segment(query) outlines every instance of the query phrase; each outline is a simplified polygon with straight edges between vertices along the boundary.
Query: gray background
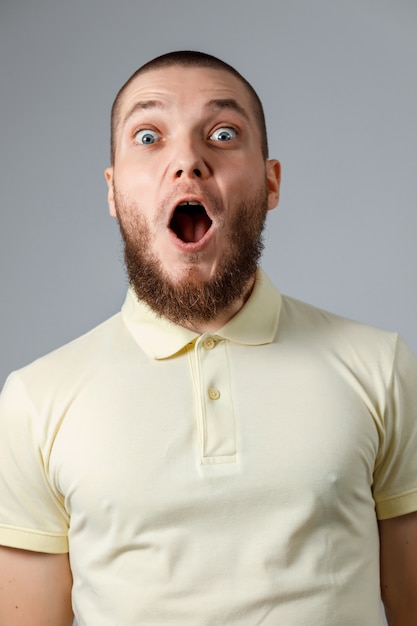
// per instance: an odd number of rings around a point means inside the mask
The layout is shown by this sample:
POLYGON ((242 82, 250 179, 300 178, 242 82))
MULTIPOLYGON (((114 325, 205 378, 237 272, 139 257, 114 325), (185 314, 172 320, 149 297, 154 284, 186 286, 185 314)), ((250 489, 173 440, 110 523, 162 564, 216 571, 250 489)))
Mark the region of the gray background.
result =
POLYGON ((117 89, 138 66, 153 56, 173 49, 190 48, 214 53, 237 67, 254 85, 264 102, 268 120, 271 154, 282 161, 283 181, 281 204, 269 218, 263 265, 281 291, 341 314, 400 332, 417 353, 417 244, 417 3, 413 0, 255 0, 166 1, 100 0, 0 0, 0 50, 1 92, 0 139, 1 239, 0 252, 1 292, 0 385, 7 373, 80 334, 119 309, 126 287, 117 226, 107 213, 106 192, 103 171, 108 162, 108 122, 110 106, 117 89))

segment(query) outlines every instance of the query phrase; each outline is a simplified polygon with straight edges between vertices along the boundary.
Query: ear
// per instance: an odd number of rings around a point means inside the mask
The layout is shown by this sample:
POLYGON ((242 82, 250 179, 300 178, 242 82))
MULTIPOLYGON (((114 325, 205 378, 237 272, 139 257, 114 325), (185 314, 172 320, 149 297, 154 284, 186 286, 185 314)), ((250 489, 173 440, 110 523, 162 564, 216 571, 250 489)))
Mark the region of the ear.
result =
POLYGON ((274 209, 277 205, 279 201, 279 196, 281 177, 281 167, 280 162, 274 159, 266 160, 266 171, 268 191, 268 210, 274 209))
POLYGON ((112 217, 117 217, 117 214, 115 206, 114 198, 113 171, 113 167, 107 167, 104 172, 108 187, 108 195, 107 195, 109 211, 112 217))

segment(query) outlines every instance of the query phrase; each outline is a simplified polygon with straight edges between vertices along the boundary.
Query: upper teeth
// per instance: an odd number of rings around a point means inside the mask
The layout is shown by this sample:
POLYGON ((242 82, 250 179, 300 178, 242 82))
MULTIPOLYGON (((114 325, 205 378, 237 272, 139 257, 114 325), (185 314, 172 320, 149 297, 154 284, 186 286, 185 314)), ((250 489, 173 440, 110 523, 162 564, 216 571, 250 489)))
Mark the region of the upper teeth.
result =
POLYGON ((199 206, 200 204, 199 202, 195 201, 185 201, 180 203, 179 206, 185 206, 189 205, 194 206, 199 206))

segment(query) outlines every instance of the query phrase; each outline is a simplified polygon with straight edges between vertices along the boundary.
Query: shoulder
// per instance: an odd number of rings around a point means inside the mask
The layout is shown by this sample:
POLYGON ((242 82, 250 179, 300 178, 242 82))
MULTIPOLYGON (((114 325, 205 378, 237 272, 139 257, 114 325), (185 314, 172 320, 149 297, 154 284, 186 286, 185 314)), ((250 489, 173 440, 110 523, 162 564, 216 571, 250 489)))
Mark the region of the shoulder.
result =
POLYGON ((398 338, 398 333, 389 331, 330 312, 326 310, 301 301, 283 294, 280 319, 282 332, 302 335, 305 340, 309 337, 313 340, 331 344, 335 342, 339 345, 360 346, 371 349, 382 348, 392 353, 395 349, 398 338))
POLYGON ((69 388, 74 386, 102 363, 112 359, 112 355, 126 333, 120 312, 113 316, 79 337, 35 360, 31 363, 10 374, 5 384, 3 394, 10 389, 26 390, 34 398, 43 396, 46 390, 69 388))
MULTIPOLYGON (((407 351, 407 347, 396 332, 392 332, 338 315, 287 296, 283 296, 277 338, 277 342, 290 347, 295 352, 318 366, 323 365, 351 380, 355 379, 365 386, 372 385, 387 389, 395 371, 407 351)), ((413 360, 411 353, 405 358, 413 360)))

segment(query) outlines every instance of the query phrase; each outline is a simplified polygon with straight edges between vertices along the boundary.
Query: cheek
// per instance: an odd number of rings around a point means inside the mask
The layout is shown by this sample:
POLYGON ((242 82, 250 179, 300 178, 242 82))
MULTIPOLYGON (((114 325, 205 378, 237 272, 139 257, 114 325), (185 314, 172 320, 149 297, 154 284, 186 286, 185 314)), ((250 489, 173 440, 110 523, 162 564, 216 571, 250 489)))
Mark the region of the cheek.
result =
POLYGON ((219 186, 222 186, 226 190, 234 190, 242 192, 251 182, 252 176, 250 169, 246 161, 240 159, 229 165, 226 168, 223 163, 219 168, 220 176, 220 181, 219 186))
POLYGON ((239 197, 250 195, 252 191, 257 190, 265 183, 265 172, 264 168, 260 168, 258 163, 249 161, 246 159, 239 162, 224 180, 225 189, 235 194, 239 197))
POLYGON ((119 189, 130 195, 134 195, 137 200, 137 195, 149 195, 154 191, 156 186, 155 181, 155 177, 149 170, 149 169, 139 164, 123 163, 122 161, 115 170, 114 178, 119 189))

